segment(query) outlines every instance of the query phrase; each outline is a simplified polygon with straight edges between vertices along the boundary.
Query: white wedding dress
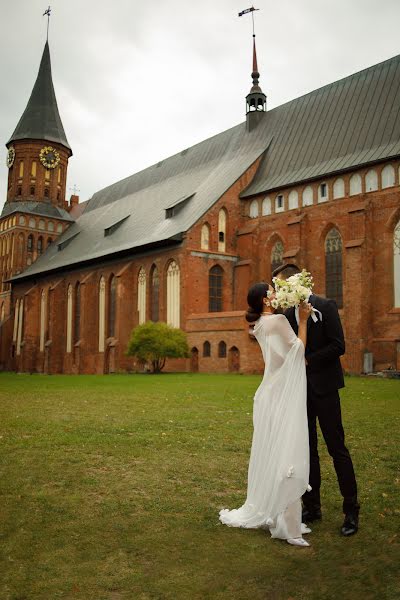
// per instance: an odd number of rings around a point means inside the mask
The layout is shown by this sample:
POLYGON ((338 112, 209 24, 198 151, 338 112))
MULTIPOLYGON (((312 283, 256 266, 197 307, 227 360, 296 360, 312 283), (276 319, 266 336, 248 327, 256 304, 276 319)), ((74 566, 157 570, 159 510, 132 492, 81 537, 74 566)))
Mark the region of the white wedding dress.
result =
POLYGON ((285 316, 272 314, 260 316, 254 327, 254 334, 261 348, 265 364, 264 377, 254 396, 253 421, 254 429, 248 475, 247 501, 240 508, 232 510, 224 509, 220 511, 220 521, 228 526, 248 528, 269 528, 271 537, 285 539, 301 537, 301 497, 309 487, 309 452, 306 395, 307 390, 304 351, 304 344, 295 334, 285 316))

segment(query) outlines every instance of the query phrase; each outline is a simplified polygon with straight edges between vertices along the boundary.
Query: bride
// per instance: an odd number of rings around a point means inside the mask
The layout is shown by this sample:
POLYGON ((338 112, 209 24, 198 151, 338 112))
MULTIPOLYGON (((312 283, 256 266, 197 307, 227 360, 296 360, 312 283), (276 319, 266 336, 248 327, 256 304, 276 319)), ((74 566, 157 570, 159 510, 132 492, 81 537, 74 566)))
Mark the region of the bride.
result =
POLYGON ((246 316, 247 321, 255 322, 254 334, 261 348, 265 364, 264 377, 254 396, 253 421, 254 429, 248 475, 247 499, 242 507, 232 510, 224 509, 220 511, 220 521, 228 526, 248 528, 269 528, 272 538, 286 539, 289 544, 299 546, 310 546, 301 536, 311 531, 301 521, 301 497, 308 488, 309 466, 309 449, 306 398, 307 389, 304 350, 306 345, 307 329, 307 320, 312 308, 310 304, 302 304, 299 308, 299 329, 297 337, 285 316, 281 314, 275 314, 270 302, 274 297, 274 289, 266 283, 257 283, 250 288, 247 299, 249 306, 246 316))

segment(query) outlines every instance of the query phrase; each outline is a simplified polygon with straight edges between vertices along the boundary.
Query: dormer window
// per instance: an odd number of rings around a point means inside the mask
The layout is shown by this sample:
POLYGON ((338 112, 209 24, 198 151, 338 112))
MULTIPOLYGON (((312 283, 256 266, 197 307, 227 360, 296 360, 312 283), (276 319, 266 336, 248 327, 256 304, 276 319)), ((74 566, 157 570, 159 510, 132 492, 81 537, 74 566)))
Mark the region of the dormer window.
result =
POLYGON ((57 244, 57 247, 58 251, 61 251, 67 247, 72 241, 74 239, 78 236, 80 232, 79 231, 67 239, 62 241, 57 244))
POLYGON ((110 235, 116 231, 130 216, 131 215, 127 215, 113 224, 108 227, 104 229, 104 236, 106 237, 110 235))
POLYGON ((171 218, 175 216, 179 213, 189 200, 193 198, 194 194, 190 194, 190 195, 183 196, 174 203, 165 209, 165 218, 167 219, 171 218))

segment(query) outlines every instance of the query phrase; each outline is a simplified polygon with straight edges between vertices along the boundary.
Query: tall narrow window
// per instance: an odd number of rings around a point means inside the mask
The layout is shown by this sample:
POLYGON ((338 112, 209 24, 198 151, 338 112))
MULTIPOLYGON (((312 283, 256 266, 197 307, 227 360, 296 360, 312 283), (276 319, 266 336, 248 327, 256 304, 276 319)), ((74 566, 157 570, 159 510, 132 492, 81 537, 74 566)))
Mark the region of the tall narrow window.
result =
POLYGON ((249 212, 249 216, 252 218, 257 218, 259 215, 259 205, 257 200, 253 200, 250 204, 249 212))
POLYGON ((47 320, 46 308, 46 291, 43 289, 41 293, 41 297, 40 320, 40 352, 44 351, 47 320))
POLYGON ((98 348, 99 352, 104 352, 105 346, 105 290, 106 286, 104 277, 102 276, 99 283, 99 333, 98 348))
POLYGON ((339 178, 334 181, 333 190, 333 198, 335 199, 339 198, 343 198, 345 194, 345 187, 343 178, 339 178))
POLYGON ((309 206, 313 204, 313 189, 311 186, 307 186, 303 191, 302 196, 303 202, 303 206, 309 206))
POLYGON ((262 206, 262 215, 264 216, 271 215, 272 209, 271 201, 270 197, 267 196, 267 197, 263 199, 262 206))
POLYGON ((13 342, 15 343, 17 339, 18 326, 19 316, 19 304, 20 300, 18 298, 16 301, 14 312, 14 319, 13 338, 13 342))
POLYGON ((218 217, 218 252, 226 252, 226 229, 227 217, 225 209, 220 209, 218 217))
POLYGON ((218 357, 221 358, 225 358, 226 356, 226 344, 224 341, 220 341, 218 345, 218 357))
POLYGON ((17 334, 17 343, 16 354, 20 356, 21 350, 21 346, 23 334, 23 326, 24 306, 24 302, 22 298, 19 303, 18 327, 17 334))
POLYGON ((74 306, 75 304, 74 319, 74 343, 77 343, 80 339, 80 327, 81 305, 81 287, 79 281, 75 287, 75 299, 74 306))
POLYGON ((73 304, 73 288, 71 284, 69 284, 67 292, 67 333, 66 352, 71 354, 72 348, 72 326, 73 304))
POLYGON ((150 304, 151 314, 151 320, 156 323, 159 319, 159 275, 157 267, 154 265, 152 269, 151 276, 151 300, 150 304))
POLYGON ((31 175, 34 179, 36 176, 36 171, 37 165, 36 161, 33 161, 31 165, 31 175))
POLYGON ((203 357, 210 357, 211 355, 211 348, 210 343, 209 341, 205 341, 203 345, 203 357))
POLYGON ((216 265, 210 269, 209 274, 209 312, 221 312, 223 309, 223 269, 218 265, 216 265))
POLYGON ((37 241, 37 251, 39 255, 42 254, 43 250, 43 238, 41 237, 39 237, 37 241))
POLYGON ((298 208, 299 201, 298 200, 298 193, 296 190, 292 190, 289 194, 288 199, 288 204, 289 210, 293 209, 298 208))
POLYGON ((167 270, 167 323, 174 327, 180 327, 180 270, 178 265, 175 261, 171 261, 167 270))
POLYGON ((283 264, 283 258, 284 248, 283 244, 279 239, 274 245, 271 252, 271 272, 272 272, 277 268, 283 264))
POLYGON ((400 307, 400 220, 396 226, 394 230, 393 248, 394 256, 394 307, 400 307))
POLYGON ((383 169, 381 174, 382 182, 382 189, 383 189, 394 186, 395 184, 395 173, 394 169, 392 165, 386 165, 383 169))
POLYGON ((28 252, 32 252, 33 250, 33 236, 34 235, 30 234, 27 239, 27 250, 28 252))
POLYGON ((139 324, 145 323, 146 319, 146 273, 143 267, 139 269, 138 278, 138 304, 137 304, 139 320, 139 324))
POLYGON ((336 301, 338 308, 343 308, 343 288, 342 265, 342 239, 339 232, 336 228, 332 228, 326 236, 325 245, 325 255, 326 277, 326 296, 336 301))
POLYGON ((351 176, 350 181, 350 196, 360 194, 362 191, 362 180, 360 175, 359 174, 355 174, 351 176))
POLYGON ((281 194, 280 194, 276 196, 275 201, 275 211, 276 213, 283 212, 284 210, 284 196, 281 194))
POLYGON ((115 337, 116 310, 116 290, 117 292, 116 277, 111 275, 109 286, 109 291, 108 314, 108 337, 115 337))
POLYGON ((19 166, 19 178, 22 178, 24 174, 24 162, 22 161, 20 161, 19 166))
POLYGON ((209 248, 210 234, 210 229, 208 224, 203 224, 201 231, 201 249, 206 250, 210 249, 209 248))
POLYGON ((378 190, 378 177, 377 173, 373 168, 366 173, 365 180, 366 192, 374 191, 378 190))

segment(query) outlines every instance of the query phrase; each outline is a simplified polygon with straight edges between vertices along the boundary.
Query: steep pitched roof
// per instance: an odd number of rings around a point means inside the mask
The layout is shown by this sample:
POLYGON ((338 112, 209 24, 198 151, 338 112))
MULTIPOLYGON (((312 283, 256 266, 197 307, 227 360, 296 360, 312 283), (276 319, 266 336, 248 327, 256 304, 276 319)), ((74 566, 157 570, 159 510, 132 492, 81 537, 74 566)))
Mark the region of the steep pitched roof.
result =
POLYGON ((264 128, 274 138, 253 180, 241 196, 243 198, 305 181, 400 155, 400 55, 319 89, 269 111, 263 124, 264 128))
POLYGON ((20 119, 14 132, 7 143, 7 147, 12 142, 16 140, 27 139, 35 139, 46 140, 61 144, 72 152, 66 137, 59 113, 52 79, 50 55, 48 42, 46 41, 37 78, 29 100, 24 112, 20 119))
POLYGON ((240 124, 112 185, 96 193, 89 201, 81 217, 66 230, 46 251, 41 257, 21 274, 13 278, 14 281, 110 256, 146 248, 153 245, 177 243, 182 239, 182 235, 198 220, 251 165, 264 151, 272 139, 264 134, 260 136, 257 129, 247 133, 245 124, 240 124), (170 219, 165 210, 180 203, 179 210, 170 219), (113 229, 113 225, 121 222, 120 227, 113 229), (104 234, 111 229, 112 234, 104 234), (188 202, 179 202, 186 198, 188 202), (71 239, 70 244, 63 243, 71 239))
POLYGON ((306 95, 265 113, 257 126, 249 132, 243 123, 202 142, 98 192, 90 199, 83 214, 57 241, 62 247, 54 244, 32 265, 12 280, 18 280, 127 252, 141 251, 153 245, 176 243, 182 236, 263 153, 261 164, 255 177, 241 197, 245 197, 400 155, 400 55, 389 60, 306 95), (190 197, 171 218, 166 218, 166 209, 190 197), (111 228, 115 223, 121 223, 117 228, 111 228))

